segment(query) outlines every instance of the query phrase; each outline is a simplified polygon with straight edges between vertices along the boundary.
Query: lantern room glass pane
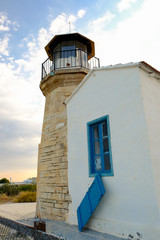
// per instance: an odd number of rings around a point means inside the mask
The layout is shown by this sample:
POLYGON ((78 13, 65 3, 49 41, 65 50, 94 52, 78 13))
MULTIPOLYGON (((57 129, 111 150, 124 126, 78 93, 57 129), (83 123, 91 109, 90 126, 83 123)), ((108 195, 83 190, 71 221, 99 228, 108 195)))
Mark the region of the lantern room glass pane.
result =
POLYGON ((62 46, 62 52, 61 57, 63 58, 76 57, 76 53, 75 46, 73 45, 71 46, 62 46))

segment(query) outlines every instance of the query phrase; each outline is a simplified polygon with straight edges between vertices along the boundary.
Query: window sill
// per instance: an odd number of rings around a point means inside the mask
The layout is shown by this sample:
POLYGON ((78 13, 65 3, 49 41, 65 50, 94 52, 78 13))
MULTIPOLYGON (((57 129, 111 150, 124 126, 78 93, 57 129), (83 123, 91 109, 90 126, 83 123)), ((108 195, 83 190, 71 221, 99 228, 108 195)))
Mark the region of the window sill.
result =
POLYGON ((98 174, 102 177, 110 177, 114 176, 114 173, 112 172, 108 173, 89 173, 89 177, 94 177, 98 174))

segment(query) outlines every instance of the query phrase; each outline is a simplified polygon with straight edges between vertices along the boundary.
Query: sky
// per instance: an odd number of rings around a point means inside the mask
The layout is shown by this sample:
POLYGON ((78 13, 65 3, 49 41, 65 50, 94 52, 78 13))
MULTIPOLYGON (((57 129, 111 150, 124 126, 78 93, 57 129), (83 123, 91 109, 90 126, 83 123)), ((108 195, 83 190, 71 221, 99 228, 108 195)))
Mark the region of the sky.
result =
POLYGON ((22 181, 28 178, 36 176, 38 153, 38 145, 40 142, 43 118, 45 98, 39 88, 39 84, 41 79, 41 64, 48 58, 44 48, 51 39, 57 34, 69 33, 69 21, 72 33, 77 32, 89 38, 95 42, 95 56, 99 58, 101 66, 132 62, 145 61, 160 71, 160 13, 159 15, 160 4, 160 0, 64 0, 6 0, 0 0, 0 179, 4 177, 10 179, 11 176, 13 182, 22 181))

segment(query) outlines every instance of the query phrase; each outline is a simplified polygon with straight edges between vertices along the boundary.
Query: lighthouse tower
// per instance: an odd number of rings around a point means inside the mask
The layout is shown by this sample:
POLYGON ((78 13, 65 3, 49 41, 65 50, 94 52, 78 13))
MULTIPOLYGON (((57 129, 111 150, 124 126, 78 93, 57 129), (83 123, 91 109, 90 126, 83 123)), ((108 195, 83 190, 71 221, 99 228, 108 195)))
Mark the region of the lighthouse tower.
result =
POLYGON ((39 145, 38 160, 37 187, 37 216, 44 218, 66 221, 67 219, 69 204, 72 200, 69 193, 68 184, 68 172, 67 149, 67 118, 66 107, 63 102, 71 95, 73 91, 82 80, 92 67, 99 67, 99 59, 94 57, 95 53, 94 42, 78 33, 70 33, 72 34, 57 35, 49 42, 45 48, 48 58, 42 65, 42 78, 40 84, 40 88, 46 99, 45 104, 44 117, 41 137, 41 141, 39 145))

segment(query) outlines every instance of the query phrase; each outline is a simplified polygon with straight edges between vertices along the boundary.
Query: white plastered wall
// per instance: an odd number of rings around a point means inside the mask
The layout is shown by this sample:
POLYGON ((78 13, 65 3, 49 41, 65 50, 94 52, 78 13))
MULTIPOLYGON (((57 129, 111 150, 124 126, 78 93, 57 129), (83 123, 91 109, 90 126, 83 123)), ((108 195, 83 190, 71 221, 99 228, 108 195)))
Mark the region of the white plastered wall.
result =
POLYGON ((105 194, 88 223, 89 227, 98 231, 104 232, 124 237, 131 235, 136 239, 138 238, 137 233, 141 234, 142 239, 149 240, 154 240, 159 239, 159 229, 160 219, 154 182, 153 165, 150 152, 148 137, 147 126, 144 109, 144 99, 142 96, 142 82, 140 78, 139 67, 122 68, 116 69, 108 69, 94 70, 89 76, 84 84, 67 104, 68 124, 68 163, 69 191, 71 195, 72 201, 69 212, 68 222, 72 224, 77 224, 77 218, 76 213, 77 209, 93 179, 89 178, 88 159, 87 126, 87 122, 109 114, 110 123, 112 155, 114 175, 113 177, 103 177, 102 179, 106 190, 105 194))
POLYGON ((158 206, 159 206, 159 212, 160 210, 160 80, 159 80, 151 75, 150 77, 146 72, 142 71, 140 71, 141 78, 142 94, 143 100, 146 119, 147 125, 148 134, 149 146, 151 155, 152 163, 152 167, 154 175, 154 185, 156 193, 158 206))

